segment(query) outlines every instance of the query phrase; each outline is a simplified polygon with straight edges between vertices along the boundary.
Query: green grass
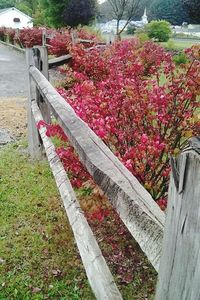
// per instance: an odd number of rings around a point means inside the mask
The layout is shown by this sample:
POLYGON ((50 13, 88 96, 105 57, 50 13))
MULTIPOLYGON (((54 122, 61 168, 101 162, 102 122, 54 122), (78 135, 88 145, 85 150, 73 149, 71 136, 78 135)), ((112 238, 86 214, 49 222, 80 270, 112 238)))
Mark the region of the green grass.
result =
POLYGON ((187 40, 182 40, 180 41, 175 39, 171 39, 167 42, 162 42, 159 44, 166 48, 172 50, 180 50, 180 51, 185 49, 188 48, 193 47, 191 46, 195 45, 193 41, 187 40))
POLYGON ((76 248, 72 234, 59 198, 57 190, 52 175, 46 162, 37 162, 31 161, 27 155, 20 153, 19 149, 24 149, 19 145, 14 145, 5 147, 0 150, 0 300, 22 299, 26 300, 33 299, 60 299, 64 300, 71 299, 95 299, 91 291, 76 248))
MULTIPOLYGON (((33 161, 26 153, 26 143, 19 142, 14 144, 0 148, 0 300, 76 300, 80 299, 87 300, 95 299, 90 287, 80 258, 74 240, 66 215, 60 200, 53 176, 46 161, 33 161)), ((121 249, 128 249, 128 242, 134 247, 134 255, 129 258, 135 262, 133 273, 133 280, 129 284, 123 283, 118 273, 115 273, 117 265, 112 263, 112 254, 107 243, 101 242, 102 249, 111 259, 108 263, 125 300, 132 300, 153 299, 156 277, 155 272, 147 261, 142 252, 130 236, 123 244, 121 249)), ((100 236, 101 241, 108 235, 116 235, 114 228, 107 226, 112 223, 108 219, 108 223, 97 224, 96 234, 101 225, 100 236)), ((93 197, 92 191, 89 187, 78 192, 86 202, 93 197)), ((127 259, 122 264, 129 264, 129 260, 127 259)))

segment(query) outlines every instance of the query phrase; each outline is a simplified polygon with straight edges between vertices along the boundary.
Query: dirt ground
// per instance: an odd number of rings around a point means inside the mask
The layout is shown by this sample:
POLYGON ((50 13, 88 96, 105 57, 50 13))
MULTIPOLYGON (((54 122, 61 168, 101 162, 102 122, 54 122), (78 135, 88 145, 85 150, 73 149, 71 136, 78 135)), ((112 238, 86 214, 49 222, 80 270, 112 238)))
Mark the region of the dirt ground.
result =
POLYGON ((26 102, 26 98, 22 97, 4 98, 0 97, 0 128, 8 130, 8 131, 10 135, 13 139, 19 139, 25 136, 26 136, 27 130, 27 119, 26 102))
MULTIPOLYGON (((27 124, 26 101, 28 93, 28 76, 26 64, 24 55, 8 48, 0 43, 0 130, 7 130, 10 136, 15 140, 20 138, 26 135, 27 129, 27 124)), ((50 72, 50 79, 52 84, 54 84, 63 77, 53 68, 50 72)))
MULTIPOLYGON (((5 97, 0 95, 0 129, 6 129, 14 140, 17 140, 21 138, 26 136, 27 132, 27 97, 25 96, 21 96, 13 97, 9 96, 5 97)), ((53 85, 63 79, 63 76, 55 70, 50 70, 50 81, 53 85)))

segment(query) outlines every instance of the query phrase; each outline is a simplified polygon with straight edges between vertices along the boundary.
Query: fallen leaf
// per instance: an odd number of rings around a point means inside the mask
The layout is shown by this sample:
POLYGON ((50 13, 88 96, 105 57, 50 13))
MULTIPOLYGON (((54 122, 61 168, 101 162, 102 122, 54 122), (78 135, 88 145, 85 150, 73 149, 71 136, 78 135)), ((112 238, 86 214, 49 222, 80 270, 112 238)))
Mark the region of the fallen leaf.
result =
POLYGON ((45 248, 43 251, 43 252, 45 255, 49 255, 49 250, 45 248))
POLYGON ((5 260, 1 258, 0 259, 0 264, 4 264, 5 262, 5 260))
POLYGON ((59 276, 61 273, 62 272, 58 269, 54 270, 52 270, 52 274, 55 276, 59 276))
POLYGON ((41 289, 37 287, 33 287, 35 288, 32 288, 32 293, 37 293, 41 291, 41 289))
POLYGON ((127 274, 122 278, 122 282, 127 283, 127 284, 131 282, 132 280, 133 282, 133 275, 131 274, 127 274))

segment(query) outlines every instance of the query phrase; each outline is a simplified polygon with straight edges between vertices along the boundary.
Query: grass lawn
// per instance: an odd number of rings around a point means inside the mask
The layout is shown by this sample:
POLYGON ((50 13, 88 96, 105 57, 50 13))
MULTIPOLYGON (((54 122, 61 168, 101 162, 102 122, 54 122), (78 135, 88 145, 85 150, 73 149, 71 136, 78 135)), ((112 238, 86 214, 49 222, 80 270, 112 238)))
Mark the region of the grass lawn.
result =
POLYGON ((53 177, 46 161, 40 162, 33 162, 24 154, 20 154, 19 150, 24 148, 20 145, 16 145, 6 147, 0 151, 0 300, 22 299, 26 300, 31 299, 95 299, 90 288, 69 227, 65 213, 61 205, 53 177))
MULTIPOLYGON (((197 40, 195 40, 195 42, 191 39, 192 40, 182 39, 176 39, 172 38, 167 42, 160 42, 159 44, 165 48, 172 50, 178 50, 180 51, 185 49, 188 48, 192 47, 192 46, 197 44, 197 40)), ((125 33, 122 34, 122 39, 128 39, 136 37, 133 35, 129 35, 125 33)), ((198 44, 200 44, 200 39, 199 42, 198 44)))
MULTIPOLYGON (((191 40, 181 40, 175 39, 171 39, 167 42, 162 42, 159 44, 166 48, 173 50, 183 50, 187 48, 189 48, 196 44, 197 43, 195 43, 191 40)), ((200 45, 200 40, 199 43, 200 45)))
MULTIPOLYGON (((32 161, 26 153, 26 143, 20 142, 0 148, 0 300, 36 300, 49 299, 58 300, 95 299, 90 287, 70 228, 51 172, 46 161, 32 161)), ((156 280, 156 274, 129 233, 124 233, 122 237, 114 232, 113 220, 109 219, 101 224, 94 222, 93 228, 101 245, 102 250, 125 300, 134 300, 153 299, 156 280), (122 244, 115 251, 106 243, 106 239, 117 245, 122 244)), ((92 194, 79 191, 78 195, 86 201, 91 201, 92 194)))

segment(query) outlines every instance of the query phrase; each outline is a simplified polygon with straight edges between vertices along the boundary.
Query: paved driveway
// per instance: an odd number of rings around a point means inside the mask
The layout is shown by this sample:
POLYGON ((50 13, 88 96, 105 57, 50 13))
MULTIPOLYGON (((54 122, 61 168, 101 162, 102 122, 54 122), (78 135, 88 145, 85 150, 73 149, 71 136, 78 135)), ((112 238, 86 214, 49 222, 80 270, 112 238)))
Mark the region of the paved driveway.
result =
POLYGON ((8 48, 1 44, 0 45, 0 98, 20 97, 26 97, 28 93, 27 84, 28 80, 27 79, 27 73, 26 68, 25 57, 23 54, 19 53, 16 51, 8 48))

